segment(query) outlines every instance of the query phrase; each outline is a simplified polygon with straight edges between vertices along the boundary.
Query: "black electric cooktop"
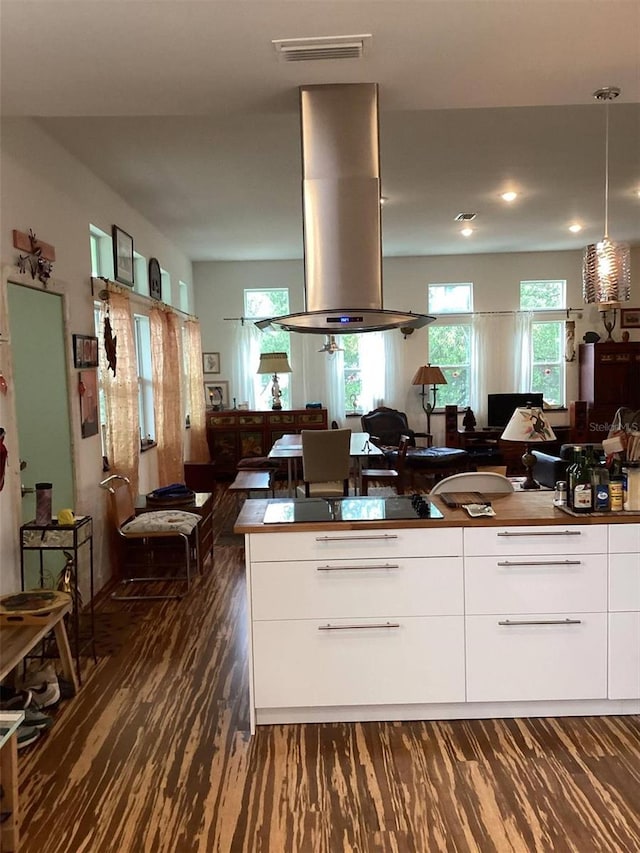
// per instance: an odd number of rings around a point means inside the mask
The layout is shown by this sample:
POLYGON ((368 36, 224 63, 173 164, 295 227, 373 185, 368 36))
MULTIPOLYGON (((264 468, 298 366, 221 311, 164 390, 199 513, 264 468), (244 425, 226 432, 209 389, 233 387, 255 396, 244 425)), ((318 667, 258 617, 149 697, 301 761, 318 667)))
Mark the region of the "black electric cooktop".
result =
POLYGON ((269 524, 339 522, 344 521, 371 521, 401 519, 443 519, 443 513, 427 500, 419 496, 333 498, 305 498, 286 500, 279 499, 270 501, 265 511, 263 523, 269 524))

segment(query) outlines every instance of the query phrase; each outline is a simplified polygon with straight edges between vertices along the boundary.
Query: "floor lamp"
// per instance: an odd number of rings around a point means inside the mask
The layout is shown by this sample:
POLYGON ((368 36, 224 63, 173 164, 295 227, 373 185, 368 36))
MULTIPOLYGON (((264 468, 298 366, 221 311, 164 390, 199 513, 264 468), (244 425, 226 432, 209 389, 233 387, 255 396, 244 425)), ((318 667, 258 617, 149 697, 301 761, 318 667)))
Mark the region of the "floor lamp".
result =
POLYGON ((412 385, 421 385, 422 389, 420 393, 422 405, 427 421, 427 432, 431 435, 430 418, 436 404, 437 386, 448 383, 439 367, 428 364, 419 367, 412 380, 412 385), (433 395, 431 400, 424 400, 429 394, 433 395), (425 386, 432 385, 430 390, 425 391, 425 386))

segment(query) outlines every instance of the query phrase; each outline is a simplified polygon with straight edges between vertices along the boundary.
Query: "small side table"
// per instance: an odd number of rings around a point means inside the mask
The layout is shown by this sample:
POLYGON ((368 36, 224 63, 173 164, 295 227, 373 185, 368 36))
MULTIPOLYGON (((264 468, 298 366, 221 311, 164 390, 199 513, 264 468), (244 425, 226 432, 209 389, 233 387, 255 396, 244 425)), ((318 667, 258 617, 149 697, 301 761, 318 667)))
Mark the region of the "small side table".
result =
POLYGON ((44 588, 44 553, 50 551, 67 551, 73 553, 74 565, 74 577, 72 594, 74 603, 72 614, 73 633, 71 640, 78 678, 81 684, 80 654, 85 648, 91 647, 93 659, 97 662, 95 641, 94 602, 93 528, 91 516, 77 516, 73 525, 60 525, 54 520, 44 525, 32 521, 20 527, 21 575, 22 589, 25 589, 25 577, 24 556, 26 551, 37 551, 39 555, 40 577, 40 586, 44 588), (87 617, 88 630, 85 636, 81 638, 78 599, 79 556, 81 549, 89 549, 89 573, 90 599, 88 607, 83 615, 87 617))

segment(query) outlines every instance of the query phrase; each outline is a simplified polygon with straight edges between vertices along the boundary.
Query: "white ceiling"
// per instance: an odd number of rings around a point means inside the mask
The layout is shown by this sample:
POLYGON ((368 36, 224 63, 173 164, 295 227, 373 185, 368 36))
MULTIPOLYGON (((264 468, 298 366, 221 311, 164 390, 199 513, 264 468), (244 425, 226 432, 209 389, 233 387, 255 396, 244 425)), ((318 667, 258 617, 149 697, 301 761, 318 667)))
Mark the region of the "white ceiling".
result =
POLYGON ((301 0, 0 0, 1 102, 3 116, 30 116, 195 260, 296 258, 302 256, 298 85, 328 82, 377 82, 380 87, 381 170, 383 194, 389 198, 383 217, 384 254, 388 256, 573 249, 602 238, 604 223, 604 106, 591 96, 601 86, 618 85, 623 95, 610 105, 610 236, 640 245, 640 0, 301 0), (271 39, 371 32, 370 46, 362 60, 278 62, 271 39), (462 238, 453 216, 460 212, 477 212, 473 237, 462 238), (522 194, 509 206, 498 195, 507 188, 522 194), (566 229, 575 220, 585 227, 576 237, 566 229))

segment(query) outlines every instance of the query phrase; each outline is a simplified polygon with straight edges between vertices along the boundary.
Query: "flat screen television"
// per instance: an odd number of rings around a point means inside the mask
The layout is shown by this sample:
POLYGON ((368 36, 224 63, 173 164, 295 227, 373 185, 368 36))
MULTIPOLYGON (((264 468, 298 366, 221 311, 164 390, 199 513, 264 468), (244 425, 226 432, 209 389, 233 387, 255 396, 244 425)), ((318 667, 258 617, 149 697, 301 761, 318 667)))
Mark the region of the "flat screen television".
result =
POLYGON ((535 407, 543 408, 543 393, 530 393, 500 393, 488 395, 488 407, 487 412, 488 426, 491 428, 504 428, 507 424, 516 408, 521 407, 526 407, 528 403, 535 407))

